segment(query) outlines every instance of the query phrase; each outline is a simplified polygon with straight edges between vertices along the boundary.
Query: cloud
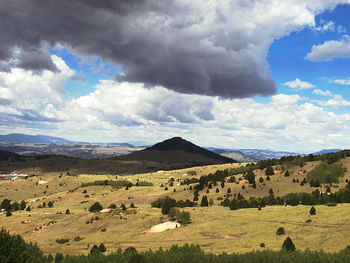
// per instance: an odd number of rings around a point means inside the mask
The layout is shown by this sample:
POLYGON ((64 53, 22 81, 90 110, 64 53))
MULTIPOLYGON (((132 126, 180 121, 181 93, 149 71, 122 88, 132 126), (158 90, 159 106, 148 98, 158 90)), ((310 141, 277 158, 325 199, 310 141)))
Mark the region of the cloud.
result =
POLYGON ((321 32, 325 32, 329 31, 334 32, 335 30, 338 34, 342 34, 346 33, 346 28, 340 25, 336 26, 334 22, 334 21, 331 20, 329 21, 328 22, 321 19, 320 24, 319 26, 311 28, 313 29, 313 30, 321 32))
POLYGON ((350 143, 350 114, 334 114, 327 107, 339 105, 348 106, 349 102, 336 95, 329 101, 322 102, 308 100, 297 95, 278 94, 272 96, 267 103, 260 103, 251 98, 241 99, 225 99, 203 95, 183 94, 158 86, 151 89, 141 83, 120 82, 113 80, 101 80, 90 94, 76 98, 70 98, 63 88, 67 80, 76 74, 63 60, 56 56, 52 56, 53 63, 59 69, 56 73, 45 70, 40 74, 13 67, 10 72, 0 72, 0 133, 16 132, 31 133, 43 133, 79 141, 119 141, 151 143, 174 136, 181 136, 203 146, 242 148, 265 148, 303 152, 335 147, 340 144, 350 143))
POLYGON ((316 87, 312 84, 308 82, 304 81, 302 81, 298 78, 297 78, 293 81, 289 81, 282 84, 285 86, 287 86, 291 88, 300 90, 307 89, 312 89, 316 87))
POLYGON ((338 79, 334 80, 334 83, 345 85, 350 85, 350 78, 345 78, 347 79, 338 79))
POLYGON ((345 35, 339 40, 333 40, 327 41, 322 44, 313 46, 311 52, 306 55, 305 59, 310 60, 315 62, 318 61, 329 61, 333 59, 338 57, 345 58, 349 58, 350 56, 350 37, 349 35, 345 35))
POLYGON ((319 105, 327 107, 329 106, 334 107, 346 106, 350 106, 350 101, 345 100, 341 95, 333 95, 332 98, 327 101, 316 101, 319 105))
POLYGON ((13 68, 8 72, 0 72, 0 116, 7 121, 0 123, 0 125, 15 125, 16 123, 47 122, 52 122, 63 121, 66 117, 61 108, 65 105, 62 97, 66 92, 63 88, 67 79, 73 75, 74 71, 69 68, 62 59, 56 56, 51 56, 50 58, 58 70, 54 72, 47 70, 42 71, 41 74, 36 74, 35 70, 31 71, 18 68, 13 68))
POLYGON ((313 94, 324 96, 333 96, 331 92, 329 90, 325 91, 324 91, 317 89, 313 91, 313 94))
POLYGON ((314 26, 315 15, 326 9, 334 8, 338 3, 349 1, 328 1, 310 0, 297 3, 293 0, 279 1, 275 0, 249 1, 234 0, 230 1, 170 0, 137 0, 133 1, 81 0, 42 1, 30 0, 5 0, 0 2, 0 15, 3 26, 0 38, 0 68, 5 71, 14 66, 34 70, 54 70, 49 54, 42 51, 42 47, 54 47, 58 45, 69 48, 81 56, 97 56, 106 62, 110 62, 122 67, 123 75, 118 76, 119 81, 143 83, 151 87, 160 86, 182 93, 199 94, 232 98, 243 98, 258 94, 264 96, 272 94, 277 90, 266 59, 269 46, 275 40, 307 26, 314 26), (10 64, 16 57, 16 65, 10 64), (21 6, 20 13, 17 6, 21 6))

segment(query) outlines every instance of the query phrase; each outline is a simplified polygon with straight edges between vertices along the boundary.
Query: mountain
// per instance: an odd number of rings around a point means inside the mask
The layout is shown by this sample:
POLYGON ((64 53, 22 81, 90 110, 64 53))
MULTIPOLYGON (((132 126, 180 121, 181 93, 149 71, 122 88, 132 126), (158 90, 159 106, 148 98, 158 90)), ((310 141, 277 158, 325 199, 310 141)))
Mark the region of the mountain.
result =
POLYGON ((290 156, 301 155, 299 154, 294 152, 278 151, 264 150, 256 149, 226 149, 210 147, 205 148, 218 154, 231 158, 240 162, 255 162, 268 159, 278 159, 284 156, 290 156))
POLYGON ((117 159, 124 160, 152 161, 159 162, 167 162, 184 163, 188 163, 192 165, 197 165, 216 164, 237 162, 232 159, 213 152, 198 146, 190 142, 185 140, 180 137, 175 137, 156 144, 143 150, 135 152, 122 156, 118 156, 117 159))
POLYGON ((11 133, 13 134, 4 135, 0 135, 0 142, 15 143, 46 143, 65 144, 70 144, 74 143, 74 142, 61 138, 42 135, 30 135, 15 133, 11 133))
POLYGON ((333 153, 338 152, 344 150, 342 149, 323 149, 323 150, 313 153, 313 155, 320 155, 329 153, 333 153))

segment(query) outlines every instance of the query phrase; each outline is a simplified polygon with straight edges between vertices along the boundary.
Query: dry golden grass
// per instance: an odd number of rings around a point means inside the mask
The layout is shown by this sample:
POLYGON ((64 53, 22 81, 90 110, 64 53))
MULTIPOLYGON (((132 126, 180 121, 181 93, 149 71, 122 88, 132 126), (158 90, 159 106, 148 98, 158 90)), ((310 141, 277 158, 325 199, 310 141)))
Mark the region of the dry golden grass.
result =
MULTIPOLYGON (((237 165, 219 165, 124 176, 118 176, 118 179, 128 180, 134 183, 138 180, 152 182, 153 187, 133 187, 128 190, 111 188, 111 186, 94 186, 78 188, 79 183, 89 182, 97 180, 115 180, 115 175, 89 175, 83 174, 77 177, 69 177, 64 175, 60 178, 58 173, 48 173, 36 178, 14 181, 0 181, 0 196, 14 200, 26 199, 33 209, 29 212, 23 211, 14 212, 10 218, 0 214, 0 225, 11 232, 20 234, 28 241, 37 242, 40 248, 47 253, 61 252, 71 254, 88 253, 93 244, 104 243, 109 251, 133 246, 139 250, 149 249, 166 248, 174 244, 194 243, 200 245, 205 251, 217 253, 222 252, 241 252, 261 249, 259 243, 265 243, 267 249, 279 250, 286 236, 276 236, 275 232, 280 225, 285 228, 286 234, 290 236, 298 249, 321 249, 334 252, 340 250, 350 243, 350 204, 340 204, 336 207, 316 206, 317 215, 309 217, 310 206, 289 207, 279 206, 267 207, 259 211, 255 209, 244 209, 233 211, 217 205, 220 202, 216 199, 226 192, 230 186, 232 193, 241 193, 246 197, 267 195, 271 187, 277 196, 292 192, 310 192, 316 189, 305 185, 303 187, 296 183, 292 183, 292 178, 302 180, 305 175, 299 174, 300 170, 309 170, 318 163, 309 163, 303 168, 295 167, 289 170, 293 174, 289 178, 282 175, 271 176, 271 181, 266 181, 264 171, 257 171, 257 188, 253 189, 246 184, 246 190, 241 190, 242 184, 227 183, 223 190, 219 184, 220 193, 215 193, 216 186, 207 195, 205 189, 199 193, 213 199, 216 205, 211 207, 185 208, 191 215, 192 223, 186 226, 159 233, 146 233, 152 226, 168 220, 168 216, 162 216, 160 209, 151 208, 150 204, 153 200, 167 195, 178 200, 187 198, 192 200, 194 191, 188 191, 189 186, 178 186, 178 180, 188 177, 188 171, 197 171, 196 177, 237 165), (95 214, 88 212, 88 208, 97 201, 107 208, 112 202, 119 207, 123 202, 128 208, 132 202, 136 205, 136 209, 128 209, 126 213, 120 212, 95 214), (54 208, 36 208, 44 202, 54 201, 54 208), (63 244, 56 244, 55 239, 68 238, 70 242, 63 244), (174 187, 169 187, 170 177, 175 177, 174 187), (100 219, 90 224, 85 223, 96 216, 100 219), (43 185, 35 185, 41 179, 49 182, 43 185), (264 178, 266 186, 258 182, 260 176, 264 178), (37 231, 33 231, 52 222, 54 223, 37 231), (80 241, 73 241, 78 236, 84 239, 80 241), (65 215, 67 207, 72 214, 65 215), (305 223, 308 218, 312 219, 312 223, 305 223), (165 192, 163 185, 170 189, 165 192), (68 192, 72 189, 77 189, 73 192, 68 192), (46 190, 47 194, 42 193, 46 190)), ((350 166, 350 158, 343 161, 346 167, 350 166)), ((345 177, 339 185, 343 188, 345 177)), ((331 188, 335 191, 339 188, 331 188)))

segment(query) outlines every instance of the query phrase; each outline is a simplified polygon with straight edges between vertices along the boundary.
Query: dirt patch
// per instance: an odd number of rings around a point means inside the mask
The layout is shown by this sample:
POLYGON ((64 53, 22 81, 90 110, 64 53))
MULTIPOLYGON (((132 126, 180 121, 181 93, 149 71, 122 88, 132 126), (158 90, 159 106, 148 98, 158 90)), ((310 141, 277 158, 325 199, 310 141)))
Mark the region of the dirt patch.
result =
POLYGON ((203 236, 208 237, 212 239, 218 239, 222 237, 218 234, 213 232, 201 232, 200 234, 203 236))
POLYGON ((238 239, 246 233, 242 233, 240 234, 227 234, 223 237, 226 239, 238 239))

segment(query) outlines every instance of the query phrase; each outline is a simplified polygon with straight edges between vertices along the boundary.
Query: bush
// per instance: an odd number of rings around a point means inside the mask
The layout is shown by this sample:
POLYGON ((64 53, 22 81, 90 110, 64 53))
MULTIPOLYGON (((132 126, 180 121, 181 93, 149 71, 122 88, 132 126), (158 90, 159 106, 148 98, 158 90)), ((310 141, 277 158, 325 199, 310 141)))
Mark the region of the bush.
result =
POLYGON ((121 209, 124 211, 128 210, 127 209, 125 205, 123 204, 121 204, 121 209))
POLYGON ((52 208, 53 206, 53 202, 51 201, 49 201, 48 204, 47 204, 49 208, 52 208))
POLYGON ((260 247, 263 248, 265 248, 265 243, 260 243, 260 247))
POLYGON ((109 208, 112 209, 116 209, 117 208, 115 204, 111 203, 113 204, 110 204, 109 208))
POLYGON ((95 202, 89 209, 90 212, 98 212, 102 210, 103 209, 102 205, 98 202, 95 202))
POLYGON ((288 251, 294 251, 296 249, 294 244, 290 238, 291 237, 287 237, 283 243, 282 245, 282 249, 284 249, 288 251))
POLYGON ((284 175, 285 177, 289 177, 290 176, 290 172, 287 170, 284 175))
POLYGON ((9 211, 6 212, 6 217, 12 216, 12 213, 9 211))
POLYGON ((276 235, 285 235, 285 231, 283 227, 279 227, 276 232, 276 235))
POLYGON ((68 209, 66 209, 65 214, 70 214, 70 210, 68 209))
POLYGON ((130 204, 130 208, 135 208, 135 206, 133 202, 130 204))
POLYGON ((31 209, 29 205, 26 209, 26 211, 31 211, 31 209))
POLYGON ((316 210, 314 206, 312 206, 310 210, 310 215, 315 215, 316 214, 316 210))
POLYGON ((177 216, 177 221, 182 224, 189 224, 191 222, 190 217, 190 213, 185 211, 181 211, 183 212, 179 212, 177 216))
POLYGON ((56 239, 56 243, 61 244, 63 244, 69 242, 69 239, 63 238, 61 239, 56 239))

